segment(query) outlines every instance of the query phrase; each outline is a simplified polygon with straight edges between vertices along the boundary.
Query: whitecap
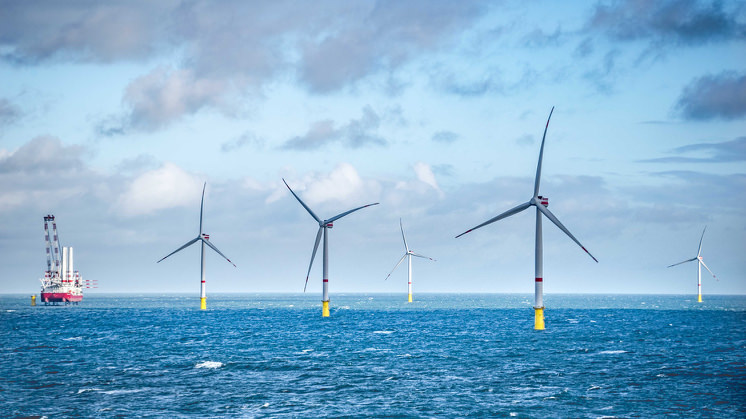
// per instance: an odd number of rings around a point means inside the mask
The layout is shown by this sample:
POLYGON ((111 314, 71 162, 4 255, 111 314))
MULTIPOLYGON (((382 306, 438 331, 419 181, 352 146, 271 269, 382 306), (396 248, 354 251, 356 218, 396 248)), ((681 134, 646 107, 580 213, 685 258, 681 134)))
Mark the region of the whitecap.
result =
POLYGON ((103 389, 97 388, 81 388, 83 389, 79 389, 76 394, 81 394, 87 392, 96 391, 100 391, 103 389))
POLYGON ((590 386, 587 391, 596 390, 602 389, 601 388, 600 386, 592 385, 591 384, 591 388, 590 386))
POLYGON ((412 355, 408 353, 401 355, 397 355, 397 357, 410 358, 412 357, 412 355))
POLYGON ((10 309, 5 311, 8 313, 11 313, 16 311, 17 310, 12 310, 10 309))
POLYGON ((378 331, 373 331, 374 334, 391 334, 395 332, 393 331, 382 330, 378 331))
POLYGON ((67 341, 76 341, 81 340, 84 338, 81 336, 77 336, 75 337, 65 338, 62 340, 67 341))
POLYGON ((224 365, 222 362, 212 361, 204 361, 206 362, 199 363, 195 365, 195 368, 203 368, 214 369, 222 367, 224 365))
POLYGON ((607 350, 599 352, 599 354, 619 354, 628 353, 628 351, 622 350, 607 350))
POLYGON ((130 390, 117 390, 101 391, 102 394, 113 395, 136 393, 141 392, 146 390, 142 389, 132 389, 130 390))
POLYGON ((270 404, 269 403, 265 403, 260 407, 262 408, 266 408, 270 406, 270 404))

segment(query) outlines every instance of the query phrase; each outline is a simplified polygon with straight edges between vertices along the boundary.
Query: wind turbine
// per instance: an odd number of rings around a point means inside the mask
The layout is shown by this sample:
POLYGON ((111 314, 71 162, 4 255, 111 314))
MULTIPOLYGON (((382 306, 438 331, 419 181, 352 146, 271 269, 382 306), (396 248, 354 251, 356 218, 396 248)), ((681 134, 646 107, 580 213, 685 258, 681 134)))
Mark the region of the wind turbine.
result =
POLYGON ((298 196, 289 186, 283 177, 283 181, 292 194, 313 218, 318 222, 319 226, 304 287, 304 293, 306 289, 311 268, 320 242, 323 230, 323 280, 322 303, 322 317, 329 317, 328 273, 328 229, 333 228, 333 222, 351 213, 364 208, 379 204, 375 203, 366 205, 347 211, 325 220, 321 220, 298 196))
POLYGON ((405 253, 387 276, 386 281, 396 269, 402 262, 407 257, 408 273, 408 302, 412 303, 412 262, 411 260, 412 256, 423 258, 435 261, 435 259, 422 255, 415 253, 411 250, 408 247, 404 233, 401 218, 400 221, 400 226, 403 240, 405 248, 405 253))
POLYGON ((527 202, 517 206, 463 233, 459 234, 456 238, 482 227, 525 210, 531 206, 536 207, 535 257, 535 330, 544 330, 543 279, 543 256, 542 233, 542 214, 546 217, 566 234, 588 254, 594 261, 598 262, 596 258, 590 253, 548 209, 548 198, 539 195, 539 187, 540 183, 544 144, 549 123, 554 107, 552 107, 545 128, 542 140, 536 173, 534 189, 532 198, 527 202))
POLYGON ((202 232, 203 209, 204 203, 204 195, 206 186, 206 182, 204 183, 202 194, 202 198, 200 208, 200 217, 199 232, 198 236, 158 261, 157 264, 172 255, 188 247, 198 241, 201 241, 201 277, 200 300, 200 308, 204 311, 206 308, 205 271, 205 245, 209 246, 212 249, 224 258, 235 267, 236 265, 232 262, 209 241, 209 235, 202 232))
POLYGON ((698 302, 702 303, 701 284, 701 267, 704 266, 712 275, 717 281, 717 277, 715 275, 707 266, 704 262, 701 254, 703 237, 706 230, 706 225, 702 233, 699 245, 697 256, 693 258, 668 266, 669 268, 674 266, 693 261, 698 261, 698 302))

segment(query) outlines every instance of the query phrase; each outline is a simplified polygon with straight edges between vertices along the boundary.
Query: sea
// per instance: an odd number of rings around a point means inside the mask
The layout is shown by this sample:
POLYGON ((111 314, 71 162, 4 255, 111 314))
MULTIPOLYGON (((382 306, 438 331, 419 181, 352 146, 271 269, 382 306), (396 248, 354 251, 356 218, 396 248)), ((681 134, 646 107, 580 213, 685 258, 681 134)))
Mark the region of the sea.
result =
POLYGON ((406 294, 331 294, 331 317, 322 318, 320 296, 308 294, 208 294, 208 310, 200 311, 198 295, 124 295, 88 294, 78 306, 30 306, 30 295, 0 295, 0 417, 200 417, 545 417, 568 418, 691 417, 746 418, 746 296, 705 295, 699 304, 695 295, 545 295, 546 330, 533 330, 532 294, 414 294, 415 302, 406 303, 406 294))

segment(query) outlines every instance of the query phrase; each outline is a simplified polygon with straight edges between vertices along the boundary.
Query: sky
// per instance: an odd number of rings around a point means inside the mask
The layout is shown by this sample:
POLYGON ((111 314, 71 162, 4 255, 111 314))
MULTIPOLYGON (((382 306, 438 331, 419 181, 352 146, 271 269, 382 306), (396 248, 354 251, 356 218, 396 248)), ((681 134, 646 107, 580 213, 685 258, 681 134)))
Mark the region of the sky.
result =
MULTIPOLYGON (((339 219, 329 233, 330 293, 407 293, 406 266, 384 280, 404 252, 399 223, 401 219, 410 249, 437 260, 413 260, 413 292, 532 293, 534 286, 534 208, 459 237, 455 236, 531 198, 541 138, 550 110, 555 107, 546 136, 540 194, 549 197, 549 209, 600 262, 596 263, 548 220, 544 220, 544 293, 600 293, 697 294, 696 263, 666 267, 695 256, 704 226, 702 257, 719 280, 702 271, 703 294, 746 294, 746 4, 736 1, 639 0, 594 2, 510 1, 136 1, 0 1, 0 293, 36 293, 46 267, 43 216, 55 214, 62 245, 75 248, 75 265, 85 279, 98 281, 100 293, 199 293, 199 246, 191 246, 160 263, 156 261, 198 235, 201 190, 205 181, 204 231, 237 268, 210 251, 207 256, 207 296, 212 292, 302 292, 318 225, 284 186, 283 178, 321 219, 367 204, 381 203, 339 219)), ((319 251, 308 284, 307 298, 321 298, 321 256, 319 251)))

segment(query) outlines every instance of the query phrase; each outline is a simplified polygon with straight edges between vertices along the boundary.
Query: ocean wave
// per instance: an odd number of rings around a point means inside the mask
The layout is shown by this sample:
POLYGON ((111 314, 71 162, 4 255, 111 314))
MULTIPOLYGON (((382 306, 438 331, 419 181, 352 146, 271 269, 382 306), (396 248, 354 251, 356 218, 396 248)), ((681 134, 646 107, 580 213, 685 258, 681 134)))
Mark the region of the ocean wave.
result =
POLYGON ((195 365, 195 368, 202 368, 215 369, 223 366, 225 365, 221 362, 213 361, 204 361, 206 362, 202 362, 195 365))
POLYGON ((607 350, 597 353, 600 354, 620 354, 627 353, 630 351, 620 350, 607 350))
POLYGON ((68 341, 76 341, 81 340, 84 338, 81 336, 77 336, 75 337, 65 338, 61 340, 68 341))
POLYGON ((395 332, 393 331, 383 330, 379 330, 377 331, 373 331, 374 334, 391 334, 395 332))

